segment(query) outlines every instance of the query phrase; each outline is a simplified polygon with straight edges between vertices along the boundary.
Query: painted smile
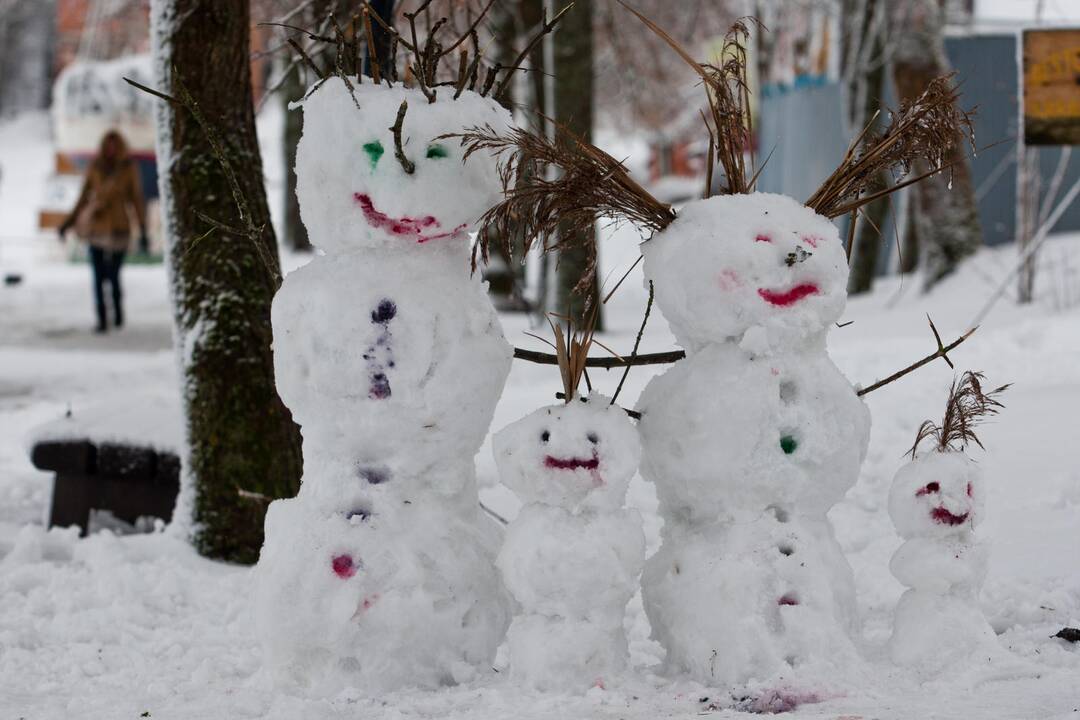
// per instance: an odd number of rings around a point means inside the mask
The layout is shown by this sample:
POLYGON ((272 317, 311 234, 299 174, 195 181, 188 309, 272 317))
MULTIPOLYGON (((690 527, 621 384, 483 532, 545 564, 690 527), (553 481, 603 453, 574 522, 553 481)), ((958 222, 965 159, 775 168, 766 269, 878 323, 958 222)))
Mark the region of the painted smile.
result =
POLYGON ((369 225, 393 235, 416 238, 417 243, 421 243, 455 236, 465 229, 465 223, 448 232, 425 234, 426 229, 436 230, 442 227, 435 217, 430 215, 417 218, 407 217, 393 218, 377 210, 370 196, 364 193, 354 193, 354 199, 359 205, 369 225))
POLYGON ((952 513, 943 507, 937 507, 932 510, 930 514, 935 522, 942 524, 954 526, 962 524, 967 520, 969 513, 965 513, 958 515, 952 513))
POLYGON ((775 306, 784 307, 790 306, 809 296, 819 294, 819 287, 811 283, 804 283, 792 287, 787 290, 780 291, 762 288, 758 288, 758 293, 761 298, 770 304, 775 306))
POLYGON ((544 460, 544 466, 553 469, 574 470, 579 469, 594 470, 598 468, 599 464, 598 458, 594 455, 591 459, 569 458, 558 458, 551 456, 546 456, 544 460))

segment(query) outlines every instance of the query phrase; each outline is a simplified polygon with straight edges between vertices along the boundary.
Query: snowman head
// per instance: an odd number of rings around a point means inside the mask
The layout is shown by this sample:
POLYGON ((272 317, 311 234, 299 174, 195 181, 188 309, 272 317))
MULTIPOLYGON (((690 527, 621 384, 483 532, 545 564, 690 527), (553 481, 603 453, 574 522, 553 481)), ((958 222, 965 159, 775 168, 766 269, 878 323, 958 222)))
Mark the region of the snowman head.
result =
POLYGON ((472 127, 489 127, 502 132, 510 126, 510 114, 493 100, 465 90, 455 101, 453 88, 437 88, 437 102, 430 103, 420 90, 363 83, 350 90, 335 77, 319 85, 303 102, 304 131, 296 152, 297 193, 301 215, 314 245, 332 253, 361 249, 439 248, 448 244, 464 247, 478 218, 501 197, 501 183, 494 158, 483 152, 474 153, 466 163, 459 142, 442 136, 472 127), (413 168, 410 174, 398 158, 393 128, 403 102, 408 103, 400 131, 402 153, 413 168))
POLYGON ((502 481, 525 503, 541 503, 573 510, 584 508, 610 510, 622 507, 628 485, 637 468, 640 456, 640 447, 637 431, 623 409, 596 393, 578 398, 566 404, 542 408, 498 432, 493 440, 495 458, 502 481))
POLYGON ((686 204, 672 224, 643 245, 645 278, 654 282, 656 301, 681 345, 692 350, 709 343, 742 340, 749 329, 761 328, 757 335, 776 350, 819 334, 839 318, 845 306, 848 270, 844 250, 835 225, 789 196, 755 193, 718 196, 686 204))
POLYGON ((905 539, 920 537, 927 538, 941 538, 959 535, 972 530, 981 521, 985 500, 982 478, 977 465, 963 453, 956 451, 931 451, 920 456, 900 469, 893 481, 889 496, 889 514, 899 534, 905 539))

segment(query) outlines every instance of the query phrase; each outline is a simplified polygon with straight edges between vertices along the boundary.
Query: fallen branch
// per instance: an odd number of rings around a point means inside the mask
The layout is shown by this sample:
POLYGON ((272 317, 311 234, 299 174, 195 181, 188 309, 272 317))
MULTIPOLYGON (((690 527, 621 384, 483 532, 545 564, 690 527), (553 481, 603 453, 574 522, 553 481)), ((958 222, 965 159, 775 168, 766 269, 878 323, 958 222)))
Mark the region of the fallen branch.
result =
POLYGON ((857 396, 862 396, 895 381, 938 358, 944 358, 950 367, 955 367, 946 354, 961 344, 977 330, 978 326, 972 327, 947 347, 943 345, 940 336, 933 323, 928 316, 928 320, 938 346, 935 352, 884 379, 858 391, 857 396))

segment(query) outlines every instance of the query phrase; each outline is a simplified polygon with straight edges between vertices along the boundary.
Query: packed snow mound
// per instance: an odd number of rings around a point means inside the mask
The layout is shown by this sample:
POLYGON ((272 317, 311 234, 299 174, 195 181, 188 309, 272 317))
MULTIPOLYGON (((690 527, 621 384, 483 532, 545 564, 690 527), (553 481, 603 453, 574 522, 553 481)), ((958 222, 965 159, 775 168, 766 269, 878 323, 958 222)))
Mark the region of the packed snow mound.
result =
POLYGON ((636 429, 623 409, 598 393, 565 404, 542 408, 496 433, 493 440, 494 454, 502 481, 525 503, 540 503, 576 510, 584 507, 611 510, 622 507, 628 486, 638 466, 641 450, 636 429))
POLYGON ((304 431, 305 441, 324 445, 361 463, 377 461, 404 464, 419 471, 453 457, 472 458, 482 445, 511 362, 512 353, 479 276, 469 277, 467 247, 429 245, 420 255, 387 248, 352 254, 319 256, 286 277, 272 305, 276 383, 280 395, 304 431))
POLYGON ((836 227, 827 219, 792 198, 777 194, 758 193, 716 196, 686 204, 669 227, 642 245, 645 277, 654 283, 656 301, 679 343, 689 351, 726 339, 738 342, 752 328, 761 328, 745 339, 758 352, 781 348, 817 335, 840 317, 846 304, 847 261, 836 227))
POLYGON ((266 517, 266 540, 256 572, 257 586, 256 620, 261 627, 274 629, 263 636, 266 661, 278 680, 295 689, 331 695, 349 686, 376 693, 404 686, 439 687, 475 678, 476 668, 491 661, 508 625, 507 600, 486 548, 492 539, 429 503, 414 503, 399 508, 395 523, 370 520, 363 508, 344 504, 338 513, 325 513, 298 499, 273 502, 266 517))
POLYGON ((733 343, 715 343, 688 357, 651 381, 641 395, 636 408, 642 413, 639 427, 644 448, 642 476, 655 484, 663 516, 672 520, 664 529, 669 532, 674 522, 696 524, 747 515, 755 518, 764 508, 775 505, 800 514, 824 514, 856 483, 869 438, 870 413, 848 382, 821 348, 755 358, 733 343))
POLYGON ((329 252, 387 247, 398 248, 448 242, 467 245, 468 233, 485 211, 500 200, 502 188, 494 157, 480 151, 465 161, 458 139, 442 137, 474 127, 490 127, 503 133, 511 124, 510 113, 493 100, 468 91, 455 100, 453 88, 436 88, 437 101, 430 104, 419 90, 363 83, 350 90, 337 78, 331 78, 312 90, 302 102, 305 129, 298 145, 296 161, 297 191, 303 221, 314 245, 329 252), (401 133, 401 149, 416 170, 407 174, 397 158, 393 128, 401 103, 408 102, 401 133))

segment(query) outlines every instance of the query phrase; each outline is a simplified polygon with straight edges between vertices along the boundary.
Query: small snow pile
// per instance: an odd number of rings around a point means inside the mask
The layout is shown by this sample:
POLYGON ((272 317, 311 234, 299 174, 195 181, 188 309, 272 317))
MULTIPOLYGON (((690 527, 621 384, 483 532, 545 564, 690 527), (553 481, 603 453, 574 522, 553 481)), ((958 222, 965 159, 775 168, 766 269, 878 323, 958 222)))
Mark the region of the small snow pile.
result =
POLYGON ((26 438, 28 446, 43 442, 88 440, 97 445, 109 443, 150 447, 156 451, 178 454, 183 439, 183 421, 178 399, 170 394, 144 391, 139 394, 85 406, 73 405, 63 416, 32 429, 26 438))
POLYGON ((836 227, 790 197, 765 194, 718 196, 686 205, 672 224, 643 245, 645 278, 655 285, 656 301, 688 357, 648 383, 639 400, 643 476, 656 485, 663 525, 661 549, 648 561, 643 577, 643 600, 655 637, 667 651, 666 668, 706 683, 772 690, 794 678, 811 686, 847 676, 858 656, 851 636, 855 623, 853 578, 825 513, 856 483, 869 438, 869 413, 825 351, 825 335, 845 307, 847 266, 836 227))
POLYGON ((646 550, 640 513, 623 507, 629 483, 636 470, 641 451, 636 430, 622 409, 598 393, 560 405, 542 408, 495 434, 494 452, 502 481, 526 504, 510 526, 497 562, 507 587, 521 606, 509 630, 509 661, 512 681, 540 690, 583 692, 594 686, 602 687, 627 666, 628 650, 623 624, 626 605, 635 593, 646 550))
POLYGON ((470 276, 468 231, 501 190, 494 164, 480 153, 463 166, 460 148, 439 136, 477 125, 508 126, 510 116, 493 101, 466 92, 455 102, 443 88, 433 105, 419 91, 365 84, 351 90, 334 78, 315 89, 303 103, 305 122, 297 157, 298 196, 311 241, 325 253, 286 277, 272 307, 276 375, 279 393, 304 431, 305 473, 298 497, 272 503, 266 518, 266 539, 257 570, 256 618, 268 665, 285 685, 328 696, 351 686, 375 693, 403 686, 435 687, 464 681, 489 668, 509 621, 509 602, 494 566, 495 528, 479 514, 473 457, 483 442, 509 369, 512 354, 479 278, 470 276), (392 126, 406 101, 400 149, 415 170, 409 174, 399 160, 392 126))

